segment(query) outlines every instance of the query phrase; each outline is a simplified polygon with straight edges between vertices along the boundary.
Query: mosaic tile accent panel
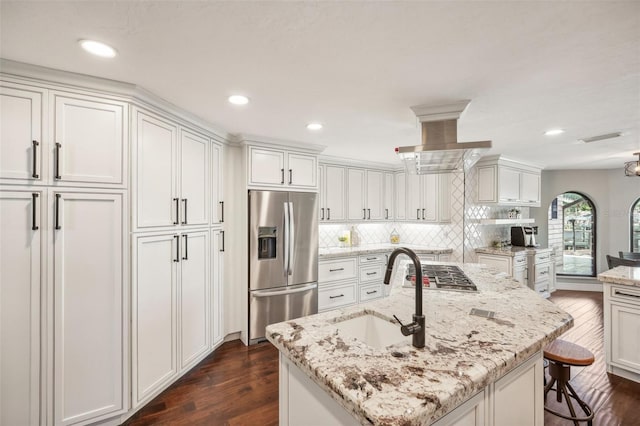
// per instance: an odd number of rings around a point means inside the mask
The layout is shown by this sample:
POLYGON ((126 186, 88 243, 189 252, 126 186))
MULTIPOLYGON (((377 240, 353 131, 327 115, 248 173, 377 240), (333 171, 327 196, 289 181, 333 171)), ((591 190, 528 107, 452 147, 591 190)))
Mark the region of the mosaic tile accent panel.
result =
POLYGON ((319 228, 319 247, 339 247, 340 243, 338 239, 342 234, 353 226, 359 235, 361 244, 388 243, 390 239, 390 235, 394 229, 400 236, 400 244, 405 243, 437 248, 453 248, 452 261, 462 261, 463 251, 463 237, 464 197, 465 180, 463 174, 457 173, 452 176, 451 186, 452 214, 451 223, 441 224, 435 224, 415 223, 402 221, 392 222, 343 223, 321 224, 319 228))

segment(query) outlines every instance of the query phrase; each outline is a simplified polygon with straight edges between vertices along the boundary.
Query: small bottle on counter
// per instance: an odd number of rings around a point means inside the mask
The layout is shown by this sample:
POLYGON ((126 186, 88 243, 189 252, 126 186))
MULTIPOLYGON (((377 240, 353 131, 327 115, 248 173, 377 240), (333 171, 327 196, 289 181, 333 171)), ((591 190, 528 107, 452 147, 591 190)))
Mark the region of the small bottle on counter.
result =
POLYGON ((390 235, 390 243, 393 244, 399 244, 400 242, 400 236, 394 227, 390 235))
POLYGON ((350 233, 350 238, 351 246, 354 247, 358 246, 360 244, 360 240, 359 235, 357 231, 354 226, 351 226, 350 233))

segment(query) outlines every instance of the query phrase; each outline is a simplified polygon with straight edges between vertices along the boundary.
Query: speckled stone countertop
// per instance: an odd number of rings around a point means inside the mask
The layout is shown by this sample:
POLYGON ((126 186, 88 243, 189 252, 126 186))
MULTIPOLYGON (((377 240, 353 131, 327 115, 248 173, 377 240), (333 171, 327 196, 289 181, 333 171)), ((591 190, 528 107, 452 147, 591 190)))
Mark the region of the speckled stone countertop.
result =
POLYGON ((423 303, 426 320, 426 348, 415 349, 408 338, 403 338, 398 329, 399 343, 378 350, 360 341, 342 334, 334 323, 369 313, 392 323, 393 314, 410 324, 414 306, 414 289, 402 287, 407 260, 403 260, 395 266, 390 297, 375 301, 267 326, 267 339, 343 407, 363 424, 388 425, 420 425, 429 424, 441 417, 524 361, 573 325, 573 318, 558 307, 510 278, 499 276, 486 266, 477 264, 458 264, 479 289, 477 293, 436 290, 423 291, 423 303), (491 319, 468 315, 473 307, 495 311, 495 318, 491 319))
POLYGON ((514 257, 517 254, 522 253, 535 252, 540 253, 553 250, 549 248, 539 247, 530 247, 510 246, 507 247, 499 248, 488 247, 476 248, 474 252, 478 253, 495 255, 508 256, 514 257))
POLYGON ((597 279, 605 283, 610 283, 626 285, 640 287, 640 267, 635 267, 619 266, 599 274, 597 279))
POLYGON ((345 248, 335 247, 319 249, 319 259, 326 259, 377 253, 390 252, 401 246, 409 248, 418 254, 451 254, 454 250, 451 248, 437 248, 413 245, 382 243, 380 244, 370 244, 345 248))

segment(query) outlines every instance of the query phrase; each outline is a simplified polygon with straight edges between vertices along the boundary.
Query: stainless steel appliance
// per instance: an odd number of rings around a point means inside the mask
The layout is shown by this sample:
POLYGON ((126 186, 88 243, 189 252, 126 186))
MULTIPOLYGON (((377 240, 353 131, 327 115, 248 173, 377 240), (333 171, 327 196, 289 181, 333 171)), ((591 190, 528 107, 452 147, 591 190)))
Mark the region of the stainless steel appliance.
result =
POLYGON ((249 333, 249 343, 252 344, 265 339, 265 327, 270 324, 317 313, 318 305, 317 273, 318 269, 318 206, 317 193, 308 193, 269 191, 249 191, 249 333))
MULTIPOLYGON (((459 267, 452 265, 428 265, 422 264, 423 289, 438 289, 464 291, 477 291, 477 287, 464 273, 459 267)), ((415 273, 415 266, 412 264, 408 264, 403 287, 414 287, 416 278, 415 273)))

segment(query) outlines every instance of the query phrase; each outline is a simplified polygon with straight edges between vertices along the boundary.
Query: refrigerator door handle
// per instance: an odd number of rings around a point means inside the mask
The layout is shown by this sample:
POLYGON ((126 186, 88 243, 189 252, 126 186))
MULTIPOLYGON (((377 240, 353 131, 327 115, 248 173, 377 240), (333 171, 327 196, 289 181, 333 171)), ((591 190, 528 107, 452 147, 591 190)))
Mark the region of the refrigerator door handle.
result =
POLYGON ((251 291, 251 296, 257 298, 261 297, 265 297, 285 295, 297 293, 304 292, 317 288, 317 283, 312 283, 306 285, 294 288, 289 288, 282 290, 259 290, 251 291))
POLYGON ((288 202, 284 202, 284 220, 283 231, 284 233, 283 238, 284 242, 283 268, 286 276, 288 275, 289 269, 289 263, 290 249, 289 242, 290 220, 289 213, 288 202))
POLYGON ((288 205, 289 209, 289 227, 290 225, 289 234, 289 258, 288 275, 292 275, 294 266, 295 256, 295 224, 293 208, 293 203, 289 201, 288 205))

